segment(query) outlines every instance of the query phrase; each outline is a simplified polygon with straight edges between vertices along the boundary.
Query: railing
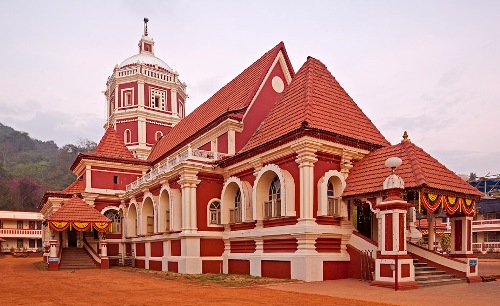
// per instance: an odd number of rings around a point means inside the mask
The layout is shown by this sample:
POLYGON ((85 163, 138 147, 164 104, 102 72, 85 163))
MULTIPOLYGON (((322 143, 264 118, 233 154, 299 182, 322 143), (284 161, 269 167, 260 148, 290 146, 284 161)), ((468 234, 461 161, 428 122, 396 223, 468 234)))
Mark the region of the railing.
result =
POLYGON ((27 238, 36 238, 41 239, 42 237, 42 230, 40 229, 7 229, 3 228, 5 229, 0 229, 0 236, 4 238, 17 238, 15 237, 22 238, 20 237, 27 238))
POLYGON ((229 213, 230 218, 229 223, 231 224, 240 223, 242 222, 242 218, 241 209, 239 208, 234 208, 236 209, 231 209, 229 210, 230 214, 229 213))
MULTIPOLYGON (((161 71, 148 67, 144 67, 142 74, 148 77, 169 82, 178 84, 184 91, 186 88, 186 84, 179 81, 175 74, 168 72, 161 71)), ((133 67, 123 68, 117 71, 117 77, 123 77, 132 75, 141 74, 137 66, 131 66, 133 67)), ((107 81, 110 82, 112 79, 107 81)))
POLYGON ((337 198, 333 198, 329 197, 328 199, 327 208, 327 215, 330 216, 340 216, 340 200, 337 198))
POLYGON ((140 186, 145 183, 153 180, 161 174, 166 173, 170 171, 176 166, 185 160, 190 159, 204 162, 208 162, 216 160, 228 155, 227 154, 216 152, 200 150, 196 149, 191 149, 189 146, 188 149, 174 156, 168 158, 165 162, 154 168, 143 176, 139 178, 135 181, 127 185, 126 188, 127 191, 132 190, 140 186))
POLYGON ((274 200, 272 201, 264 202, 264 219, 267 220, 269 219, 281 217, 281 204, 280 200, 274 200))
POLYGON ((472 221, 472 229, 485 228, 487 228, 493 226, 500 226, 500 219, 491 219, 489 220, 480 220, 472 221))
POLYGON ((500 242, 485 242, 481 243, 472 243, 472 249, 473 251, 486 252, 496 252, 500 251, 500 242))

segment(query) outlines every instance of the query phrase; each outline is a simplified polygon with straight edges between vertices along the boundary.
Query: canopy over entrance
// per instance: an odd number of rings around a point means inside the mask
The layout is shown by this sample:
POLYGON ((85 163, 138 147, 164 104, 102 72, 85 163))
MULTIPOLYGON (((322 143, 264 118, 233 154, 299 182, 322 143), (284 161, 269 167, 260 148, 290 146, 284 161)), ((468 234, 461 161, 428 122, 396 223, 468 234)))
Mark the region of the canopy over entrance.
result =
POLYGON ((74 194, 71 199, 63 204, 58 210, 47 219, 49 226, 56 231, 65 231, 68 227, 73 228, 78 231, 85 231, 92 228, 100 232, 106 232, 111 225, 112 221, 90 206, 81 199, 74 194))

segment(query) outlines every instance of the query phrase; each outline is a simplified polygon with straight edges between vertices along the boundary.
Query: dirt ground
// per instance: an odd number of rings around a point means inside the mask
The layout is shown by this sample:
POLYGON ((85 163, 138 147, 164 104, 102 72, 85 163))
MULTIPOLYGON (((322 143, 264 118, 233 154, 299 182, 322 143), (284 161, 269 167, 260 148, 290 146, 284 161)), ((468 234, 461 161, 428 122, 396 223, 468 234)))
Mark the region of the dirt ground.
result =
POLYGON ((195 284, 158 278, 151 274, 145 273, 134 273, 118 269, 100 270, 76 270, 46 271, 38 270, 34 264, 42 258, 14 258, 8 255, 0 258, 0 305, 70 305, 74 306, 81 305, 298 305, 302 306, 309 305, 391 305, 382 303, 321 295, 274 290, 263 286, 239 287, 225 287, 214 284, 195 284))

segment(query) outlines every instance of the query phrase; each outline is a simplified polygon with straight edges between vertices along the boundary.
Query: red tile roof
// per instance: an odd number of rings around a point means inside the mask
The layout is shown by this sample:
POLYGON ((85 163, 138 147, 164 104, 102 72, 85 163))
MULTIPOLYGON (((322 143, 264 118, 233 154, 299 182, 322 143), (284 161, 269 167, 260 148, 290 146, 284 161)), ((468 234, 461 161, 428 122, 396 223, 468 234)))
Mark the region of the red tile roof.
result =
POLYGON ((85 155, 89 155, 96 156, 112 158, 133 159, 136 159, 132 154, 127 148, 124 143, 123 139, 118 135, 112 126, 111 126, 106 129, 105 134, 104 134, 94 152, 89 153, 85 153, 85 155))
POLYGON ((323 63, 309 56, 306 62, 297 73, 289 86, 264 121, 262 125, 252 137, 243 150, 246 151, 271 141, 287 133, 299 128, 306 123, 309 128, 315 128, 375 144, 386 146, 390 144, 370 120, 357 105, 331 74, 323 63))
POLYGON ((106 217, 99 212, 95 209, 91 207, 85 202, 79 198, 76 195, 66 202, 54 213, 47 219, 48 221, 69 222, 111 222, 111 220, 106 217))
POLYGON ((217 92, 210 98, 182 120, 170 130, 170 132, 163 137, 154 146, 148 158, 148 161, 155 161, 177 147, 182 145, 198 132, 225 113, 232 112, 236 110, 244 110, 252 100, 270 67, 280 51, 282 52, 293 77, 293 70, 286 53, 284 43, 281 42, 270 50, 231 81, 217 92))
POLYGON ((354 166, 351 170, 346 180, 346 187, 342 196, 347 196, 365 194, 375 192, 379 192, 383 190, 383 183, 386 177, 390 175, 391 170, 385 166, 385 160, 393 156, 401 158, 404 163, 396 169, 396 173, 404 180, 405 188, 425 187, 473 196, 481 196, 482 194, 475 188, 470 185, 422 149, 409 141, 406 141, 392 146, 379 149, 370 153, 362 159, 356 162, 354 166))

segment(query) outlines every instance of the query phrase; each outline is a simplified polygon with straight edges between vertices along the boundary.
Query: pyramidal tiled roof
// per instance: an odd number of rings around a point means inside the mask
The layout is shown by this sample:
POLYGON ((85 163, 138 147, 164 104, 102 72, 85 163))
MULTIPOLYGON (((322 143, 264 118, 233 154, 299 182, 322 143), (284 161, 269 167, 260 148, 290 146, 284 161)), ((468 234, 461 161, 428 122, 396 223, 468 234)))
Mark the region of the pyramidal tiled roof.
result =
POLYGON ((363 194, 382 191, 384 180, 391 174, 391 170, 385 166, 385 161, 390 157, 400 157, 404 163, 396 169, 396 174, 400 176, 404 181, 405 188, 420 187, 426 186, 430 188, 468 195, 475 196, 483 195, 475 188, 470 185, 422 149, 409 141, 404 141, 400 143, 392 146, 381 148, 370 153, 362 159, 356 162, 354 166, 351 170, 346 180, 346 187, 344 191, 343 196, 363 194))
POLYGON ((75 195, 70 199, 66 202, 54 213, 47 219, 48 221, 69 222, 110 222, 112 221, 103 215, 98 211, 90 206, 80 198, 75 195))
POLYGON ((308 127, 336 133, 345 136, 383 146, 391 145, 357 105, 331 74, 323 63, 309 56, 307 61, 299 70, 290 84, 258 130, 252 137, 243 150, 246 151, 273 140, 280 136, 299 128, 306 121, 308 127))
POLYGON ((293 70, 286 53, 284 43, 281 42, 270 50, 231 81, 218 91, 210 98, 182 120, 176 125, 163 137, 155 144, 148 158, 148 161, 154 161, 184 142, 212 122, 229 111, 241 110, 247 107, 251 102, 270 67, 281 50, 293 76, 293 70))
POLYGON ((47 190, 46 193, 51 194, 73 194, 80 193, 85 191, 85 182, 81 179, 77 178, 76 180, 63 190, 47 190))
POLYGON ((124 143, 123 139, 118 135, 112 126, 111 126, 106 129, 105 134, 104 134, 94 152, 86 153, 84 154, 87 155, 105 157, 111 158, 132 159, 136 159, 132 154, 127 148, 124 143))

